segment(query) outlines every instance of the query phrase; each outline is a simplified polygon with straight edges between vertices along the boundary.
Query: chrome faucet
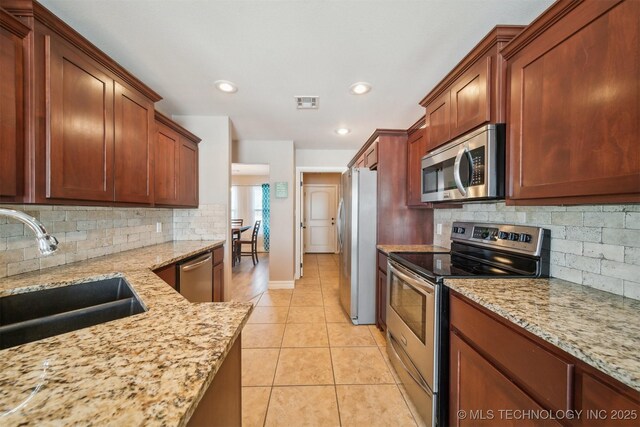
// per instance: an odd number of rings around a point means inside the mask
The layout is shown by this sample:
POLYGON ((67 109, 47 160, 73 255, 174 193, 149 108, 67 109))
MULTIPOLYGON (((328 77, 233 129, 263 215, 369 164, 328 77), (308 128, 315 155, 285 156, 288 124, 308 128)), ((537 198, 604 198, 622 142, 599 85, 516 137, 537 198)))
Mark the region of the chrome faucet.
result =
POLYGON ((0 216, 6 216, 10 218, 16 219, 22 222, 32 229, 36 236, 40 253, 45 256, 50 255, 58 249, 58 241, 55 237, 50 235, 42 224, 37 219, 22 212, 11 209, 0 208, 0 216))

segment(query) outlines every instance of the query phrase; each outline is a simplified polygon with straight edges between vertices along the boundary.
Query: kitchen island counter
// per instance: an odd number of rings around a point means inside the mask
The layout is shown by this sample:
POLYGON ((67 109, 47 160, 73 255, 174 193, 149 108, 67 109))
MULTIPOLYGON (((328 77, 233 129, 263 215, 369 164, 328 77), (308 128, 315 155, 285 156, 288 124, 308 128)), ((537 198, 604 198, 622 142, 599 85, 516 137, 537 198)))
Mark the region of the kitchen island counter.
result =
POLYGON ((240 333, 252 309, 251 303, 190 303, 151 271, 161 267, 223 245, 225 241, 175 241, 2 279, 0 283, 0 296, 71 285, 94 279, 125 277, 148 310, 143 313, 0 351, 0 425, 74 424, 123 425, 186 425, 240 333))

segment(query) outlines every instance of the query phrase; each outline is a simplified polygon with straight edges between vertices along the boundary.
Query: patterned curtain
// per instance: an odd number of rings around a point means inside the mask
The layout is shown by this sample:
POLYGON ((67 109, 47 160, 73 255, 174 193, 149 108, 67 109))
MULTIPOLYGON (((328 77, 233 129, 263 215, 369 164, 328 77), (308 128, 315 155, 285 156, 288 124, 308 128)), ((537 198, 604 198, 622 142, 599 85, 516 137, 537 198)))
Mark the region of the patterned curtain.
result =
POLYGON ((265 252, 269 252, 270 238, 270 184, 262 184, 262 215, 263 237, 263 244, 265 252))

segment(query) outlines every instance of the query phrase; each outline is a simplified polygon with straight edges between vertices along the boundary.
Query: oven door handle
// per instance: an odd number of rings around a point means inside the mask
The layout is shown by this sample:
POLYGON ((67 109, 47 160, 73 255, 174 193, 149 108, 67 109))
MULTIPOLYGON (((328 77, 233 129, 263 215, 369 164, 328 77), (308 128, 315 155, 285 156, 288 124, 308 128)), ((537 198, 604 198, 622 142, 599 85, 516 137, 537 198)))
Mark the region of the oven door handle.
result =
POLYGON ((462 146, 456 156, 454 166, 454 177, 455 183, 457 188, 463 196, 467 196, 467 189, 463 185, 461 179, 460 170, 462 157, 470 152, 466 146, 462 146))
POLYGON ((423 390, 432 395, 433 393, 431 389, 410 360, 407 358, 406 364, 404 359, 401 355, 401 353, 405 353, 399 345, 396 339, 389 333, 389 343, 391 349, 403 368, 407 373, 423 390))
POLYGON ((436 289, 425 279, 423 281, 413 278, 406 274, 397 266, 389 262, 389 268, 391 273, 396 275, 402 280, 408 284, 417 291, 425 295, 428 294, 432 294, 436 289))

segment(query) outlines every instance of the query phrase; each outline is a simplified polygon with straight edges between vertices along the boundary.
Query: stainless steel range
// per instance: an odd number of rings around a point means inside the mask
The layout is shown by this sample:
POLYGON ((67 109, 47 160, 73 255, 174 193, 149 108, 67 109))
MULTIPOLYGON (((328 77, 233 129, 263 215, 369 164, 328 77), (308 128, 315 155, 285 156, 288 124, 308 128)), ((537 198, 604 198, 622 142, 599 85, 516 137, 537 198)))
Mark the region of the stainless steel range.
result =
POLYGON ((387 350, 391 361, 410 397, 427 425, 446 426, 448 385, 448 288, 442 284, 446 278, 518 278, 547 277, 549 272, 549 231, 541 228, 514 225, 455 222, 452 227, 451 252, 398 252, 390 254, 388 263, 387 310, 388 343, 387 350))

